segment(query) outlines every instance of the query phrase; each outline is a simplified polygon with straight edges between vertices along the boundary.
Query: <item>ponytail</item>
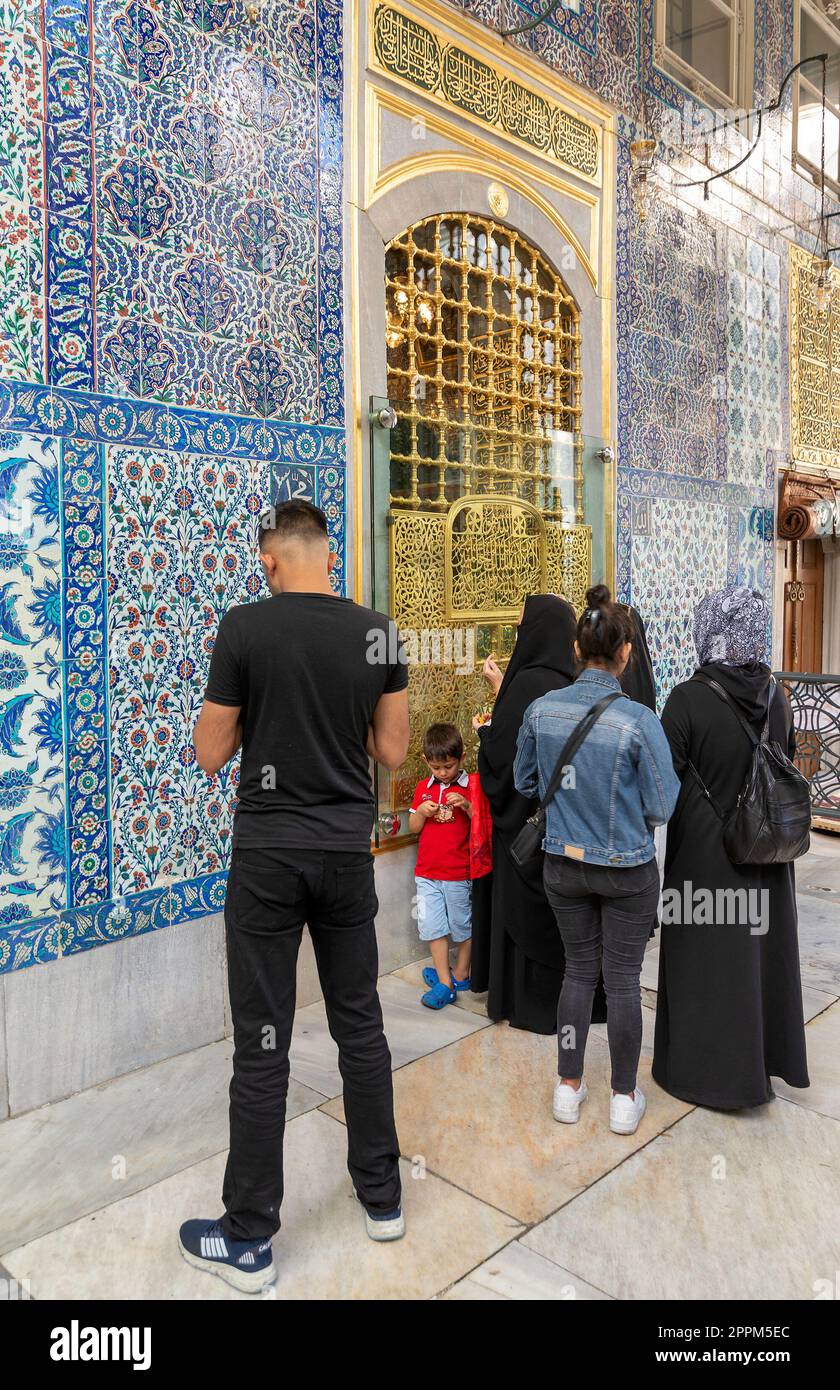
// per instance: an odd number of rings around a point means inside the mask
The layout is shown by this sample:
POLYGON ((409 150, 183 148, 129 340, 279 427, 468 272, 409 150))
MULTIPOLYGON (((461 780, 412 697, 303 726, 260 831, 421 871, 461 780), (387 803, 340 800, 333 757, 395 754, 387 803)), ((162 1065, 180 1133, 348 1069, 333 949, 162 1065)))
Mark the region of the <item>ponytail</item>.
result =
POLYGON ((613 603, 609 589, 604 584, 597 584, 586 591, 586 607, 578 623, 577 640, 583 662, 598 661, 615 665, 623 645, 634 640, 634 627, 629 611, 624 605, 613 603))

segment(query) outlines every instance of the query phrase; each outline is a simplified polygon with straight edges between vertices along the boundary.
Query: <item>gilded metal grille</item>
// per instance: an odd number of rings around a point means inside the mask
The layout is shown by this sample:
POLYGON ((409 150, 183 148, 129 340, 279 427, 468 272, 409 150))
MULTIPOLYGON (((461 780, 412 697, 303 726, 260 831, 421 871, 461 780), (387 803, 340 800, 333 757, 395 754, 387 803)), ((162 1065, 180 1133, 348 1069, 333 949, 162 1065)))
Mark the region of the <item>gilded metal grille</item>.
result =
POLYGON ((391 505, 442 511, 460 496, 488 492, 513 495, 536 506, 546 519, 563 520, 563 506, 550 464, 558 432, 572 436, 575 459, 574 522, 583 522, 580 336, 579 311, 563 283, 536 249, 511 230, 486 219, 463 214, 430 217, 390 243, 386 256, 388 395, 399 416, 392 438, 391 505))
POLYGON ((581 608, 591 569, 591 528, 584 524, 580 314, 561 278, 533 246, 507 227, 467 213, 431 217, 402 233, 386 250, 388 398, 398 414, 390 445, 389 582, 392 614, 403 633, 468 635, 475 663, 435 659, 410 665, 411 746, 405 767, 391 778, 382 811, 404 808, 423 767, 419 746, 425 727, 441 719, 458 724, 470 756, 476 749, 471 716, 488 702, 480 669, 484 657, 492 652, 503 665, 513 647, 516 620, 524 598, 535 592, 560 592, 581 608))

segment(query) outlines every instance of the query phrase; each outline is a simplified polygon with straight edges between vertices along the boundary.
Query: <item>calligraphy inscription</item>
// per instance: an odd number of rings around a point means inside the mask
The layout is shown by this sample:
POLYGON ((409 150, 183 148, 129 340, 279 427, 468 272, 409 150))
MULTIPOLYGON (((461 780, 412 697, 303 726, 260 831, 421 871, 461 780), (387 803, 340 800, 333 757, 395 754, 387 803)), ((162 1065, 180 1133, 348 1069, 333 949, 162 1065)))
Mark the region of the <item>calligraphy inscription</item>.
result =
POLYGON ((373 22, 373 48, 377 62, 386 72, 415 86, 479 120, 498 129, 540 153, 551 155, 565 166, 591 179, 599 170, 599 145, 597 129, 585 120, 530 89, 455 44, 440 41, 432 31, 409 16, 385 3, 375 7, 373 22))

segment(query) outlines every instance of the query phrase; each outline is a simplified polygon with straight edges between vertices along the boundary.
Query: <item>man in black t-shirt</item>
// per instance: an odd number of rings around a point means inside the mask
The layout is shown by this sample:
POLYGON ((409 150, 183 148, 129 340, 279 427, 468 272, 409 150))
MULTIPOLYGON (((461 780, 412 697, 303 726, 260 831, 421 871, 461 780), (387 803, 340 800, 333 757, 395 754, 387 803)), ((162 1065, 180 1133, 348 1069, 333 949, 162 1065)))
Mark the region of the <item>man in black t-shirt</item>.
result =
POLYGON ((394 770, 404 761, 408 746, 407 668, 393 622, 334 594, 328 579, 333 566, 324 514, 307 502, 287 501, 261 518, 260 555, 271 598, 229 610, 218 627, 204 703, 193 733, 198 764, 212 776, 242 747, 239 792, 225 910, 229 988, 235 1045, 230 1096, 230 1149, 223 1189, 224 1217, 187 1221, 180 1229, 180 1247, 187 1261, 246 1291, 258 1291, 276 1277, 270 1241, 279 1226, 283 1187, 282 1153, 297 958, 304 922, 310 929, 331 1032, 338 1044, 348 1133, 348 1166, 372 1239, 391 1240, 404 1234, 389 1051, 377 992, 376 899, 370 842, 374 810, 369 757, 394 770))

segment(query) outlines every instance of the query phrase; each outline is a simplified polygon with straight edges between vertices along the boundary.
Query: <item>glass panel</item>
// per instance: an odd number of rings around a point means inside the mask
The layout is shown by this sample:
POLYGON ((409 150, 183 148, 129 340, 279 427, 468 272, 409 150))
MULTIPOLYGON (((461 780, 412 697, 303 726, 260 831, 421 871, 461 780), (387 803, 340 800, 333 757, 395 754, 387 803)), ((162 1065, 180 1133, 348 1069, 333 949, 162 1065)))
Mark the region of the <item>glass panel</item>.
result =
MULTIPOLYGON (((840 38, 831 34, 827 28, 817 22, 803 5, 800 9, 800 60, 825 53, 829 54, 826 78, 826 96, 829 103, 840 109, 840 38)), ((815 90, 814 100, 819 104, 822 87, 822 77, 820 64, 812 64, 804 70, 804 75, 815 90)))
POLYGON ((375 422, 385 401, 372 402, 372 541, 374 602, 396 619, 408 655, 412 742, 406 766, 393 776, 377 769, 378 844, 407 832, 406 808, 422 769, 419 744, 426 726, 437 721, 457 723, 465 740, 468 768, 473 769, 477 744, 471 718, 490 706, 481 667, 491 653, 503 667, 511 654, 523 598, 538 592, 564 593, 579 608, 591 576, 593 547, 601 575, 606 554, 603 464, 596 462, 602 443, 581 436, 580 314, 563 281, 537 249, 512 230, 466 213, 432 217, 398 237, 386 251, 388 397, 397 419, 390 432, 375 422))
MULTIPOLYGON (((797 129, 797 153, 819 171, 822 151, 822 110, 821 97, 803 83, 800 88, 799 109, 797 129)), ((838 153, 840 149, 840 122, 833 112, 826 108, 825 119, 825 176, 836 181, 838 177, 838 153)))
POLYGON ((725 94, 733 94, 733 77, 731 65, 733 15, 712 0, 666 0, 665 41, 667 47, 673 54, 725 94))
MULTIPOLYGON (((611 462, 603 440, 556 432, 544 457, 557 512, 573 517, 576 495, 581 494, 586 522, 559 520, 511 492, 466 493, 460 482, 462 467, 453 470, 452 502, 443 507, 401 507, 387 489, 393 470, 387 445, 400 436, 400 424, 391 432, 374 424, 372 499, 373 604, 395 618, 408 656, 412 741, 407 765, 394 775, 376 767, 377 826, 376 843, 382 847, 408 833, 407 806, 422 769, 419 745, 424 729, 437 720, 456 723, 465 738, 467 770, 474 771, 477 740, 471 725, 474 714, 490 712, 493 703, 480 671, 486 657, 492 655, 504 669, 512 651, 521 604, 531 592, 563 593, 580 610, 588 583, 608 575, 612 537, 607 530, 607 508, 612 486, 611 462)), ((475 455, 488 438, 482 422, 468 430, 460 421, 458 433, 462 455, 475 455)))

